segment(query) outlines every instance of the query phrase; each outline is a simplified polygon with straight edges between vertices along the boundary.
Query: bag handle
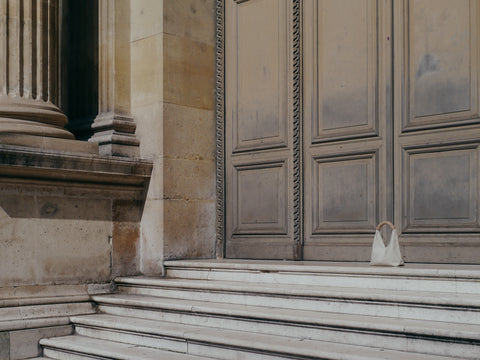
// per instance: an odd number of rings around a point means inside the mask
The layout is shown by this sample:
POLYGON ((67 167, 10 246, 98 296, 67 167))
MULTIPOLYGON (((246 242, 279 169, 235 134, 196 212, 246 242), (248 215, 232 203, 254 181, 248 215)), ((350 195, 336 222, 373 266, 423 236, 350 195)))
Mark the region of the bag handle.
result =
POLYGON ((396 229, 395 228, 394 224, 389 221, 382 221, 381 224, 380 222, 376 228, 376 230, 380 230, 384 225, 388 225, 391 229, 392 230, 396 229))

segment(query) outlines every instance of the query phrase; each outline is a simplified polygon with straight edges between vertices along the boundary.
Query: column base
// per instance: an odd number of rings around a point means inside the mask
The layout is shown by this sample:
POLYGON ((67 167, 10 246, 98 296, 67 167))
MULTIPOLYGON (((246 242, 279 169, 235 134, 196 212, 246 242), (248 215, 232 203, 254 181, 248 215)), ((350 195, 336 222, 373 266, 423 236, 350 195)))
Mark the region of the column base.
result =
POLYGON ((51 103, 38 100, 5 96, 0 96, 0 134, 23 134, 50 137, 69 139, 74 139, 74 136, 64 128, 68 121, 67 117, 63 113, 58 107, 51 103))
POLYGON ((133 158, 137 158, 139 155, 139 140, 135 134, 136 125, 132 117, 113 113, 104 113, 98 115, 93 124, 92 127, 95 133, 89 140, 91 142, 98 143, 99 147, 100 155, 113 156, 117 156, 133 158))

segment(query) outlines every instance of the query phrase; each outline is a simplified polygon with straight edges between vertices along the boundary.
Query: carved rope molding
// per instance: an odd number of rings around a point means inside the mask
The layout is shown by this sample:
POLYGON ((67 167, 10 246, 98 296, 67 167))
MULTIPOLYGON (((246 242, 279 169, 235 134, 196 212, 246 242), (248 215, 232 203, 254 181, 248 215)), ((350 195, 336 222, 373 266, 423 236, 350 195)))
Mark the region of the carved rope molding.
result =
POLYGON ((293 42, 292 51, 293 61, 293 150, 294 200, 294 240, 295 244, 294 253, 294 258, 298 260, 302 259, 303 218, 303 180, 302 120, 302 50, 302 0, 293 0, 292 4, 293 8, 293 12, 292 16, 293 22, 292 26, 293 34, 292 38, 293 42))
POLYGON ((225 49, 224 42, 225 35, 224 30, 225 13, 224 0, 216 0, 216 52, 215 56, 216 66, 215 82, 216 98, 215 110, 216 124, 216 257, 220 259, 224 257, 225 253, 225 170, 224 158, 225 146, 224 138, 225 100, 224 95, 225 91, 224 76, 224 63, 225 59, 224 54, 225 49))

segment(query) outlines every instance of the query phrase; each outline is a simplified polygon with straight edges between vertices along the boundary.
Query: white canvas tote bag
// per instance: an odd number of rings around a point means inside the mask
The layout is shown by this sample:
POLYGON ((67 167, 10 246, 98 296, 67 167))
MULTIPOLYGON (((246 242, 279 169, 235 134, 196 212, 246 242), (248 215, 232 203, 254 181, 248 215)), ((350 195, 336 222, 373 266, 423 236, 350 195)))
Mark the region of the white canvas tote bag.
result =
POLYGON ((387 221, 384 221, 377 226, 373 242, 372 249, 371 260, 370 265, 375 266, 400 266, 404 264, 400 250, 398 236, 397 232, 393 224, 387 221), (383 225, 389 225, 392 230, 391 235, 390 241, 386 247, 384 241, 380 233, 380 230, 383 225))

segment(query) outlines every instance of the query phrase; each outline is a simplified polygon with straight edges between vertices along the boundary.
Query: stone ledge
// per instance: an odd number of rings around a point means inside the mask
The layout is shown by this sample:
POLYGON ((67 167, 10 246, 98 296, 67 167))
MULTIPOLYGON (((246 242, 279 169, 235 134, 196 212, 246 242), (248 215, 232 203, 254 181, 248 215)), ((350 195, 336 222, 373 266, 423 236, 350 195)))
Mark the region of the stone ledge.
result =
POLYGON ((25 147, 45 150, 65 152, 75 152, 89 154, 98 154, 98 144, 82 141, 70 139, 56 138, 44 136, 39 136, 23 134, 7 133, 0 133, 0 144, 12 146, 23 146, 25 147))
POLYGON ((111 293, 113 284, 111 283, 94 283, 90 284, 70 285, 42 285, 18 286, 0 287, 0 308, 5 307, 40 305, 75 302, 89 301, 92 295, 111 293))
POLYGON ((103 185, 120 185, 141 188, 147 187, 151 174, 153 165, 151 161, 141 160, 135 160, 91 154, 83 154, 53 151, 44 149, 38 149, 0 144, 0 173, 2 177, 29 179, 38 179, 59 182, 74 182, 91 183, 103 185))

